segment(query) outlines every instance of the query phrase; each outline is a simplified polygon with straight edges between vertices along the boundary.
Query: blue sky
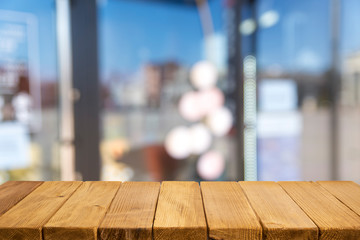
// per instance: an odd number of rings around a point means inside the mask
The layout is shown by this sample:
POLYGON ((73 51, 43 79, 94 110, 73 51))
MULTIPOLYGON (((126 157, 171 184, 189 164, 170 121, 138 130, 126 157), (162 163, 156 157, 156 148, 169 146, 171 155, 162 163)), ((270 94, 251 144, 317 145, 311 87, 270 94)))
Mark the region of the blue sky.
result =
MULTIPOLYGON (((258 50, 259 64, 264 67, 274 64, 278 64, 289 71, 308 71, 313 72, 325 70, 329 65, 331 61, 331 56, 330 52, 331 44, 331 8, 330 4, 331 0, 299 0, 295 1, 281 0, 260 0, 258 7, 259 15, 265 11, 273 9, 280 13, 280 22, 273 27, 266 29, 262 29, 259 33, 258 50)), ((339 48, 341 57, 345 58, 351 53, 355 51, 360 51, 360 28, 357 26, 360 21, 360 0, 340 0, 341 4, 340 12, 341 16, 340 35, 340 44, 339 48)))
POLYGON ((40 72, 43 78, 55 78, 57 70, 56 65, 56 40, 55 33, 56 35, 55 22, 55 1, 51 0, 0 0, 0 10, 7 10, 30 13, 34 15, 37 18, 39 34, 40 60, 40 72))
POLYGON ((151 3, 136 1, 108 1, 107 4, 100 8, 99 14, 100 20, 100 55, 102 59, 102 70, 116 69, 122 72, 133 71, 137 69, 142 61, 155 61, 176 60, 183 62, 193 62, 199 59, 201 51, 200 47, 202 36, 200 23, 196 8, 190 7, 179 7, 176 5, 157 3, 151 3))
POLYGON ((330 28, 329 23, 330 17, 329 0, 305 0, 297 1, 279 0, 275 1, 263 0, 259 2, 259 15, 268 10, 275 10, 279 13, 280 21, 273 27, 266 29, 261 29, 259 32, 258 52, 259 50, 259 61, 260 65, 266 66, 270 64, 277 64, 288 70, 307 70, 312 71, 326 68, 331 60, 330 55, 330 28))
MULTIPOLYGON (((143 63, 149 61, 159 61, 176 60, 186 66, 191 65, 202 58, 203 35, 197 10, 193 7, 154 2, 127 0, 101 0, 99 6, 99 50, 101 75, 106 76, 115 71, 127 73, 135 71, 143 63)), ((258 61, 261 67, 265 68, 273 65, 278 65, 287 70, 310 71, 320 71, 326 68, 330 61, 330 17, 329 0, 298 0, 294 1, 284 0, 260 0, 258 6, 259 15, 268 10, 277 10, 280 16, 280 22, 269 29, 260 29, 258 39, 258 61)), ((4 9, 32 13, 37 17, 39 26, 39 36, 41 73, 43 78, 55 78, 57 73, 56 60, 55 12, 55 0, 0 0, 0 9, 4 9)), ((360 0, 347 0, 342 2, 341 53, 344 55, 360 49, 360 30, 357 26, 360 21, 360 0)), ((225 34, 224 0, 211 0, 210 5, 216 32, 225 34)))
MULTIPOLYGON (((122 72, 127 72, 137 70, 143 62, 158 62, 172 60, 180 62, 185 65, 191 65, 202 58, 203 34, 197 9, 193 6, 185 6, 155 2, 137 1, 119 1, 109 0, 100 5, 99 17, 100 21, 100 46, 101 68, 104 75, 114 70, 122 72)), ((219 11, 222 7, 222 1, 216 0, 211 2, 210 6, 212 10, 212 14, 214 26, 216 32, 224 32, 224 19, 223 12, 219 11)))

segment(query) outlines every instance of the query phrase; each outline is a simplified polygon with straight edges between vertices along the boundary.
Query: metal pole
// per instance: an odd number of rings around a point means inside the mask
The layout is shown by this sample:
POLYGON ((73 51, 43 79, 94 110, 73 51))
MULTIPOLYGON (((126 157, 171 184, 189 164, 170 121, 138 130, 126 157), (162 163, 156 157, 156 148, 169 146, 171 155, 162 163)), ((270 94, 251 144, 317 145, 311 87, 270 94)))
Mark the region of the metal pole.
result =
POLYGON ((75 152, 73 143, 74 137, 74 121, 73 102, 71 92, 72 94, 72 67, 71 44, 70 13, 70 5, 69 0, 56 0, 56 13, 57 47, 59 78, 59 105, 60 127, 59 131, 60 145, 59 149, 60 159, 61 180, 70 181, 75 180, 75 152))
POLYGON ((236 42, 235 49, 235 63, 236 69, 235 69, 237 96, 237 109, 236 113, 237 123, 236 122, 237 127, 238 147, 239 160, 238 169, 239 175, 238 180, 245 180, 244 153, 244 94, 243 71, 243 62, 241 49, 242 45, 241 36, 239 31, 239 27, 241 22, 241 13, 243 1, 237 0, 235 8, 235 38, 236 42))
POLYGON ((237 173, 237 180, 244 180, 244 112, 244 96, 243 75, 243 67, 241 51, 241 36, 239 32, 239 27, 241 20, 241 10, 243 2, 242 0, 236 0, 233 4, 229 9, 229 38, 228 42, 229 48, 228 70, 229 80, 234 85, 234 89, 233 93, 231 97, 235 103, 235 124, 236 130, 237 152, 237 161, 236 165, 237 173))
POLYGON ((331 69, 330 96, 331 100, 331 116, 330 123, 331 141, 330 145, 331 165, 331 180, 339 180, 339 151, 338 153, 339 145, 339 123, 338 118, 339 114, 338 109, 338 102, 339 98, 338 96, 340 88, 339 59, 339 43, 340 11, 340 0, 332 0, 331 3, 331 52, 332 56, 331 69))

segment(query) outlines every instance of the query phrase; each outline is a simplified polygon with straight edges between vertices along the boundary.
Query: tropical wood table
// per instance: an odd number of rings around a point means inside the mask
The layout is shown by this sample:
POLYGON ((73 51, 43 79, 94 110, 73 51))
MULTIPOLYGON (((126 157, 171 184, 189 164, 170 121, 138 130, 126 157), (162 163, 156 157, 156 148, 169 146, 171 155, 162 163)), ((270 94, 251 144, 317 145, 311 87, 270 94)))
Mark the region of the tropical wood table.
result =
POLYGON ((192 239, 196 240, 207 239, 285 239, 360 239, 360 186, 353 182, 201 182, 200 186, 195 182, 156 182, 8 182, 0 186, 0 240, 34 240, 43 239, 47 240, 108 239, 157 239, 181 240, 192 239))

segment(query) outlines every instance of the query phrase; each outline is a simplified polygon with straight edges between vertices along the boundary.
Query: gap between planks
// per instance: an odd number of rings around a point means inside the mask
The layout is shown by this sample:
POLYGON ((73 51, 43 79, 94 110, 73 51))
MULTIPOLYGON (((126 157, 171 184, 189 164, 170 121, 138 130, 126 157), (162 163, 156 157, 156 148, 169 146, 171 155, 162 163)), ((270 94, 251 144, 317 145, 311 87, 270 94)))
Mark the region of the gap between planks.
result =
POLYGON ((156 182, 126 182, 121 185, 105 215, 98 229, 98 239, 105 240, 121 239, 126 240, 134 239, 135 240, 139 239, 148 240, 152 240, 152 232, 155 213, 160 187, 160 183, 156 182))
POLYGON ((27 240, 42 239, 42 228, 47 221, 60 209, 63 204, 76 190, 81 184, 81 182, 44 182, 17 204, 0 217, 0 240, 18 240, 16 239, 27 240))
POLYGON ((103 182, 100 181, 96 182, 84 182, 76 191, 51 218, 43 227, 43 234, 44 240, 81 239, 96 240, 97 238, 98 227, 105 215, 114 197, 120 186, 121 182, 103 182), (85 212, 87 216, 83 216, 85 212))

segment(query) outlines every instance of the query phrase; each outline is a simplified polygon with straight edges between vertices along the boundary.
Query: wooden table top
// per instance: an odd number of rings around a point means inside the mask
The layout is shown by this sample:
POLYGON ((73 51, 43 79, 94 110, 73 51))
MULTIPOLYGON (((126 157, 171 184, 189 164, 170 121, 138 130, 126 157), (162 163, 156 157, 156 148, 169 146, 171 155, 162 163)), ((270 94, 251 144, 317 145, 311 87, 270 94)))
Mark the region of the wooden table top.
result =
POLYGON ((36 240, 41 239, 50 240, 133 239, 178 240, 225 239, 312 239, 360 239, 360 186, 353 182, 328 181, 318 182, 203 182, 171 182, 142 182, 80 182, 8 182, 0 186, 0 240, 36 240))

